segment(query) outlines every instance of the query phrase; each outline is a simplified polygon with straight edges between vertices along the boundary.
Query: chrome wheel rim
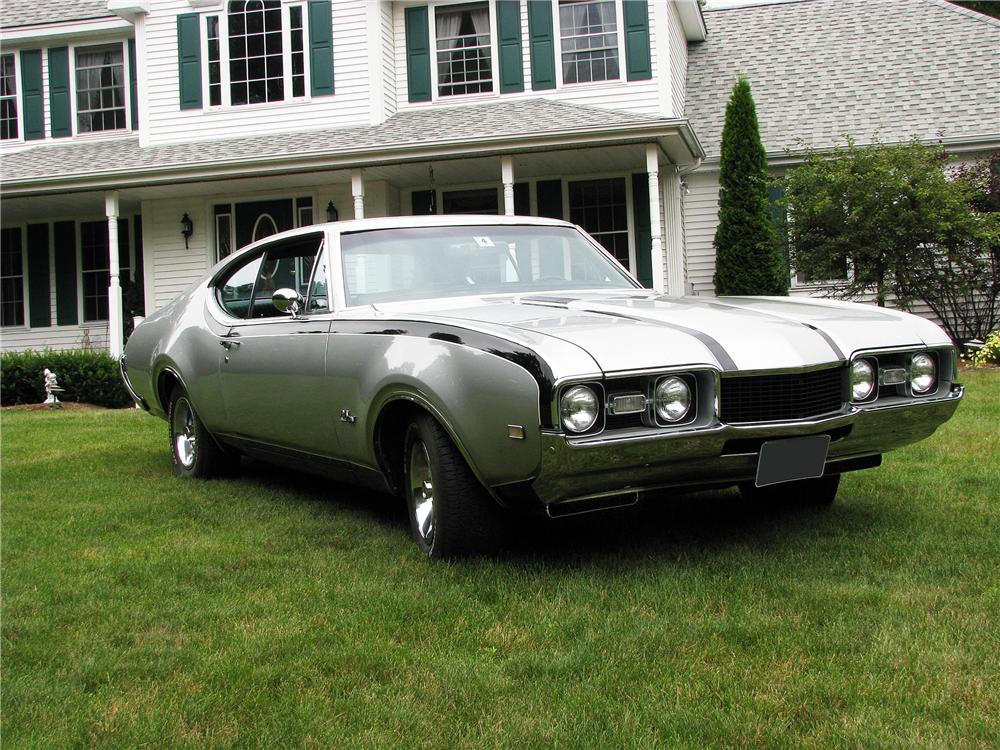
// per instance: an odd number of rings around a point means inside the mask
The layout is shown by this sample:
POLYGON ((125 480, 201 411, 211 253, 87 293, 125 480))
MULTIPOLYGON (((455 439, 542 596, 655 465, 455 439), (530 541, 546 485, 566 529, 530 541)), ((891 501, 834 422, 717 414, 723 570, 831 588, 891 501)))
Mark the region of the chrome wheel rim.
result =
POLYGON ((182 398, 175 403, 172 424, 175 452, 178 460, 184 468, 189 469, 193 466, 197 456, 196 451, 197 447, 194 429, 194 414, 187 399, 182 398))
POLYGON ((434 489, 428 453, 426 448, 422 441, 417 441, 412 445, 409 460, 410 496, 414 511, 415 525, 417 533, 425 545, 429 546, 433 543, 434 535, 434 489))

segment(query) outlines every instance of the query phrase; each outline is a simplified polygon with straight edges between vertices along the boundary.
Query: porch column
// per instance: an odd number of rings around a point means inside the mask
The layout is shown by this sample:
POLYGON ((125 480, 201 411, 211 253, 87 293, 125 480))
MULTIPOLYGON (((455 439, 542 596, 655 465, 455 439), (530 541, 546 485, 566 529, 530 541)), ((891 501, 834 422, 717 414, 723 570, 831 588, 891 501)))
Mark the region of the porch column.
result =
POLYGON ((511 156, 503 156, 501 159, 501 166, 503 189, 504 216, 515 216, 514 195, 513 170, 513 162, 511 156))
POLYGON ((354 169, 351 174, 351 180, 354 209, 354 218, 359 219, 364 219, 364 186, 361 169, 354 169))
POLYGON ((664 292, 664 265, 662 235, 662 218, 660 198, 659 171, 659 148, 657 144, 648 144, 646 148, 646 165, 648 176, 648 182, 650 225, 652 238, 651 247, 652 275, 653 288, 658 292, 664 292))
POLYGON ((109 267, 110 279, 108 301, 108 345, 111 356, 116 358, 121 356, 123 349, 123 322, 122 315, 123 305, 120 278, 120 267, 118 233, 119 195, 117 191, 107 191, 105 195, 105 207, 108 227, 109 267))

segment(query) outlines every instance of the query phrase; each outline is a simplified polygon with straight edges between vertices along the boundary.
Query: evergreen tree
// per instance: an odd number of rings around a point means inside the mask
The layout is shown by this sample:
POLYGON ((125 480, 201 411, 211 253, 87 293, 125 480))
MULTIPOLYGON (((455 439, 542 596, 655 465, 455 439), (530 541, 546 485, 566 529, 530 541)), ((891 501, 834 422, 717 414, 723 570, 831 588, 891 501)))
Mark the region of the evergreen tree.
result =
POLYGON ((719 295, 786 295, 788 290, 789 276, 787 261, 777 239, 769 204, 766 154, 760 138, 757 116, 749 82, 742 77, 735 85, 727 107, 721 145, 720 173, 719 222, 713 241, 716 251, 715 292, 719 295))

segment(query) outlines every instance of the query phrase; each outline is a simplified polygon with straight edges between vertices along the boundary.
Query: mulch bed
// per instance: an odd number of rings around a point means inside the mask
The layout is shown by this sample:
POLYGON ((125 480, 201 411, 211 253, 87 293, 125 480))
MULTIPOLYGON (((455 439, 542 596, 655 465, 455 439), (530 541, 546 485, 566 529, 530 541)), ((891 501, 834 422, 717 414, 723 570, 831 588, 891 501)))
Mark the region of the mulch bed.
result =
MULTIPOLYGON (((45 411, 50 410, 50 405, 42 403, 35 404, 22 404, 0 407, 1 411, 45 411)), ((91 410, 104 408, 89 403, 65 402, 59 404, 62 410, 72 411, 77 410, 91 410)))

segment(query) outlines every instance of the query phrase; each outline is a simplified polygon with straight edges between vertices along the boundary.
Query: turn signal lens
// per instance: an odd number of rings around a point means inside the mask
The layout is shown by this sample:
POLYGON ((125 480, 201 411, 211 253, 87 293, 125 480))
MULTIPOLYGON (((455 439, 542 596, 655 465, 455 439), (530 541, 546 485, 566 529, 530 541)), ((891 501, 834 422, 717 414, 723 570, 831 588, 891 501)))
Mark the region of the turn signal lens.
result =
POLYGON ((854 361, 851 368, 851 379, 852 399, 855 401, 862 401, 866 399, 871 395, 875 385, 875 376, 873 367, 868 361, 861 359, 854 361))
POLYGON ((579 433, 585 432, 593 427, 598 418, 599 410, 598 398, 592 389, 586 386, 574 386, 565 391, 560 400, 560 415, 563 426, 570 432, 579 433))
POLYGON ((692 404, 691 389, 683 379, 675 376, 671 376, 663 379, 656 385, 654 393, 654 407, 658 418, 666 422, 673 423, 680 421, 689 413, 692 404))
POLYGON ((912 357, 910 365, 910 387, 914 394, 925 394, 931 391, 934 387, 936 383, 936 365, 934 359, 930 354, 924 353, 918 353, 912 357))

